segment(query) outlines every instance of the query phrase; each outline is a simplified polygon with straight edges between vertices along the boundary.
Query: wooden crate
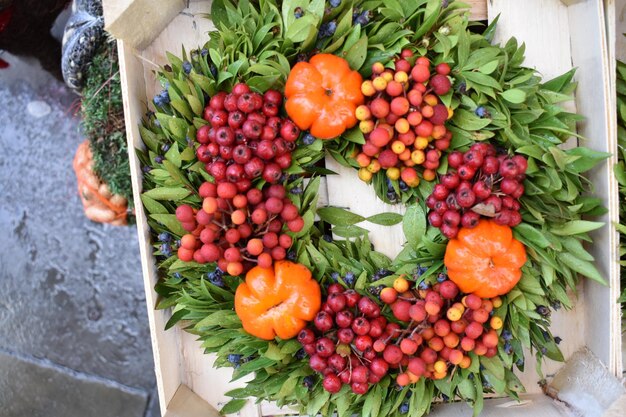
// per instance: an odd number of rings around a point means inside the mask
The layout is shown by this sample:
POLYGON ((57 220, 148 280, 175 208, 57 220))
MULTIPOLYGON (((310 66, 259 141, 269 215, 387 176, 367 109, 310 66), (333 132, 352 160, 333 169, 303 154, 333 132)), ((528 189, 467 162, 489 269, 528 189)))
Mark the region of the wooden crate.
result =
MULTIPOLYGON (((577 67, 576 79, 579 83, 575 103, 570 104, 587 119, 579 125, 579 133, 590 139, 584 144, 599 151, 613 151, 616 145, 616 132, 611 97, 611 68, 607 46, 603 4, 598 0, 565 1, 553 0, 473 0, 474 19, 491 20, 501 15, 495 39, 501 41, 513 36, 526 43, 527 65, 534 67, 547 79, 577 67)), ((150 238, 145 214, 141 209, 141 170, 136 155, 130 155, 140 248, 161 409, 165 416, 191 417, 217 415, 216 410, 228 399, 222 394, 238 385, 229 383, 231 372, 227 369, 214 370, 212 366, 213 357, 203 354, 195 337, 179 329, 163 330, 169 315, 166 311, 155 311, 156 297, 153 288, 157 280, 155 261, 151 253, 150 238)), ((589 249, 598 261, 598 267, 611 285, 607 287, 588 281, 581 284, 576 308, 569 312, 559 311, 553 318, 553 332, 564 339, 561 346, 566 359, 585 345, 616 375, 621 374, 619 310, 615 302, 618 293, 619 273, 617 246, 619 236, 609 224, 618 220, 617 186, 612 174, 613 158, 591 172, 591 179, 609 211, 602 219, 608 225, 593 234, 595 244, 589 249)), ((183 44, 187 50, 203 45, 207 39, 206 32, 212 29, 211 22, 202 16, 210 10, 210 1, 193 1, 169 22, 163 22, 166 17, 155 18, 154 24, 165 29, 148 43, 143 35, 118 41, 129 150, 142 146, 138 126, 154 94, 160 90, 154 71, 166 62, 165 51, 179 53, 183 44)), ((356 172, 344 169, 328 158, 327 165, 342 175, 327 178, 326 194, 330 205, 345 207, 364 216, 399 209, 377 202, 372 188, 358 180, 356 172)), ((520 376, 528 391, 527 402, 513 407, 508 400, 488 400, 483 415, 559 415, 549 400, 540 393, 534 368, 530 366, 528 371, 520 376)), ((391 229, 367 224, 378 250, 394 256, 404 244, 404 237, 400 227, 391 229)), ((241 417, 284 414, 290 410, 278 410, 272 404, 250 405, 240 412, 241 417)), ((467 408, 447 405, 438 407, 435 414, 444 416, 467 415, 467 408)), ((555 372, 561 365, 549 361, 544 368, 547 375, 555 372)), ((109 19, 129 19, 122 11, 109 19)))

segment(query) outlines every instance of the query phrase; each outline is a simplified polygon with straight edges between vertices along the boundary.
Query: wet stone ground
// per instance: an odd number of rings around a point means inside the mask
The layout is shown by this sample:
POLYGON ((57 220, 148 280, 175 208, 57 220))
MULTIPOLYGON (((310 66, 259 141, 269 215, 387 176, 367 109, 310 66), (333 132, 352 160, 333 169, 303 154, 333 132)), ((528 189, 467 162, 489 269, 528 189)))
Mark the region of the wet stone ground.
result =
POLYGON ((33 63, 9 57, 10 69, 0 71, 0 412, 1 417, 43 416, 48 417, 134 417, 159 415, 155 391, 155 378, 136 231, 134 227, 114 227, 92 223, 84 217, 76 188, 76 180, 71 167, 75 150, 82 140, 77 118, 73 116, 77 97, 33 63))

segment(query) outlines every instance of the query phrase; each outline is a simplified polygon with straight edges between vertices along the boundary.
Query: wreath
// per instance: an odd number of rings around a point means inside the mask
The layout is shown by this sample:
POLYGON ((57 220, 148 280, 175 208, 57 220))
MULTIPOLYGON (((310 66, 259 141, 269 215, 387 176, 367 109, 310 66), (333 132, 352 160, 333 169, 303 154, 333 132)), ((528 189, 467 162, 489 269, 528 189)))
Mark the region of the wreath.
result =
POLYGON ((204 351, 217 354, 216 367, 233 366, 233 379, 250 378, 246 386, 226 393, 233 399, 220 410, 225 414, 236 412, 252 398, 295 407, 303 414, 425 415, 435 401, 465 400, 479 413, 486 393, 518 397, 524 388, 514 372, 525 368, 524 347, 535 355, 539 376, 543 357, 561 361, 560 338, 549 331, 552 310, 573 307, 567 291, 575 291, 579 274, 602 282, 592 256, 581 245, 601 223, 581 219, 605 212, 599 199, 589 195, 591 185, 583 174, 608 156, 583 147, 559 148, 572 135, 579 117, 558 105, 572 99, 574 70, 544 83, 534 70, 523 66, 524 48, 513 38, 504 45, 491 44, 497 21, 485 27, 469 22, 466 4, 435 0, 413 2, 273 0, 235 2, 215 0, 210 13, 216 29, 204 47, 173 56, 158 74, 163 87, 140 129, 146 149, 139 153, 144 175, 141 199, 148 214, 161 279, 154 289, 161 297, 157 309, 173 309, 167 328, 180 322, 201 341, 204 351), (367 218, 338 207, 318 207, 321 176, 336 174, 322 165, 326 154, 358 172, 359 179, 371 183, 381 201, 405 205, 406 214, 380 213, 367 218), (401 224, 408 241, 394 260, 375 250, 361 221, 385 225, 401 224))

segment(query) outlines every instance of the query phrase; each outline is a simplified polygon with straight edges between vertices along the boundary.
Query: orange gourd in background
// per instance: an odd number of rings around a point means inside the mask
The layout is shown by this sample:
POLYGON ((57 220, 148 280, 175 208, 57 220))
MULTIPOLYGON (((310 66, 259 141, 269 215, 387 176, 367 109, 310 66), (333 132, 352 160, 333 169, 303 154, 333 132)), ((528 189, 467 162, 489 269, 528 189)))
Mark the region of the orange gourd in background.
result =
POLYGON ((305 266, 287 261, 278 261, 270 268, 253 267, 246 275, 245 282, 238 286, 235 296, 235 310, 245 330, 256 337, 266 340, 272 340, 276 335, 282 339, 289 339, 294 337, 306 326, 307 322, 313 320, 321 306, 321 292, 319 284, 312 277, 311 273, 305 266))
POLYGON ((522 275, 521 268, 526 261, 526 250, 522 243, 514 239, 510 227, 499 225, 491 220, 481 220, 477 227, 470 229, 462 228, 457 237, 449 241, 446 250, 444 260, 449 278, 465 293, 472 293, 483 298, 490 298, 508 293, 519 281, 522 275))
POLYGON ((292 69, 285 85, 286 109, 289 116, 301 130, 310 130, 311 135, 320 139, 331 139, 340 135, 346 130, 356 125, 357 121, 355 114, 356 107, 364 102, 364 97, 361 91, 362 76, 356 71, 351 70, 346 60, 331 54, 317 54, 307 62, 299 62, 292 69))

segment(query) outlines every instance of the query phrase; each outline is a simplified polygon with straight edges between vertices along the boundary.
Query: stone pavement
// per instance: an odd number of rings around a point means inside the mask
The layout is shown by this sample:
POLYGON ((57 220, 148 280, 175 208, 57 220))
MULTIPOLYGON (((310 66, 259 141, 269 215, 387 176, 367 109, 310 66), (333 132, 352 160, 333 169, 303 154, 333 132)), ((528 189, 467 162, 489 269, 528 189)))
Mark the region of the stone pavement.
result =
POLYGON ((9 69, 0 71, 0 411, 0 417, 141 417, 155 417, 160 415, 156 398, 153 363, 136 232, 134 227, 114 227, 92 223, 84 217, 72 168, 73 153, 83 139, 74 113, 78 98, 34 63, 5 56, 12 65, 9 69))

